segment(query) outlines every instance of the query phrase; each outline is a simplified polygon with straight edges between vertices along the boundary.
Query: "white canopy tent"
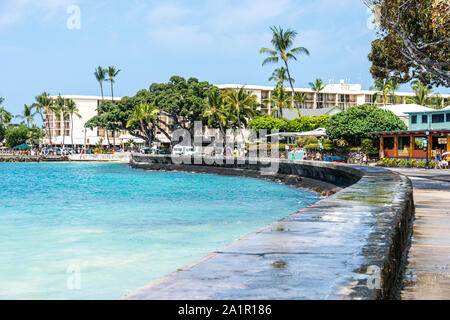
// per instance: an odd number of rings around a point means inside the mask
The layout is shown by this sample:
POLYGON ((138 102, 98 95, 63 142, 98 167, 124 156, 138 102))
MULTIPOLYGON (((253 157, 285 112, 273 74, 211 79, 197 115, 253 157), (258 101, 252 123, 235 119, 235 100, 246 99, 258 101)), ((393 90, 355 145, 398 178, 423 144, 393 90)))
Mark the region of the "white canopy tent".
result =
POLYGON ((301 137, 308 136, 323 137, 327 137, 326 130, 325 128, 319 128, 312 131, 304 132, 281 132, 267 135, 266 137, 272 137, 276 136, 281 137, 301 137))

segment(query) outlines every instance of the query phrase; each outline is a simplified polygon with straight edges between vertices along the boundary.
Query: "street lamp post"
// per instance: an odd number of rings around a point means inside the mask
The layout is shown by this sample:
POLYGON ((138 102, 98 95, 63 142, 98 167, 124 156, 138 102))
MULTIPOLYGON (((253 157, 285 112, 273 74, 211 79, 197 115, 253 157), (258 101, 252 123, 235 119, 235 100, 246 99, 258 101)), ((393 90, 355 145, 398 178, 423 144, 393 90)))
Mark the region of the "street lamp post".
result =
POLYGON ((427 146, 426 164, 426 167, 428 170, 429 166, 429 137, 430 133, 428 130, 426 133, 427 138, 426 142, 427 146))

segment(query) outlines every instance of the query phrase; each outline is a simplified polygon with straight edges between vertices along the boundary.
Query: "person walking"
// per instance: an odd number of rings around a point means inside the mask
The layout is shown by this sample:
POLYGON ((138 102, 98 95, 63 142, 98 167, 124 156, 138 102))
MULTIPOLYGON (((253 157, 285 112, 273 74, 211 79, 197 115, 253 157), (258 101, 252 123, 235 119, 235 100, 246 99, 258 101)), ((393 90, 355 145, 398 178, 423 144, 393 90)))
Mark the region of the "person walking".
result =
POLYGON ((362 160, 363 165, 368 165, 368 159, 367 154, 364 153, 362 160))
POLYGON ((442 169, 441 162, 441 157, 440 150, 437 150, 436 155, 436 164, 435 169, 442 169))
POLYGON ((362 165, 361 164, 361 159, 362 161, 361 156, 361 152, 360 152, 356 154, 355 160, 356 164, 362 165))

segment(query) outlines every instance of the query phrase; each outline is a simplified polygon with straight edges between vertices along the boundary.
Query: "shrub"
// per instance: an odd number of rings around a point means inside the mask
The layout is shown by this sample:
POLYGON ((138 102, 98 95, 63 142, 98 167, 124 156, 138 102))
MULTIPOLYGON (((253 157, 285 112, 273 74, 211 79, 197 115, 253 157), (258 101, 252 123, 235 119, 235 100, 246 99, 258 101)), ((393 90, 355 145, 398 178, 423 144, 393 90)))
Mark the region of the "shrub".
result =
POLYGON ((307 144, 318 144, 319 141, 318 140, 316 137, 312 136, 313 137, 308 137, 307 142, 307 144))
POLYGON ((315 151, 320 151, 320 147, 318 143, 314 144, 308 144, 304 147, 306 150, 315 151))
POLYGON ((378 156, 379 152, 379 139, 363 139, 361 143, 361 150, 362 152, 367 154, 370 156, 378 156))

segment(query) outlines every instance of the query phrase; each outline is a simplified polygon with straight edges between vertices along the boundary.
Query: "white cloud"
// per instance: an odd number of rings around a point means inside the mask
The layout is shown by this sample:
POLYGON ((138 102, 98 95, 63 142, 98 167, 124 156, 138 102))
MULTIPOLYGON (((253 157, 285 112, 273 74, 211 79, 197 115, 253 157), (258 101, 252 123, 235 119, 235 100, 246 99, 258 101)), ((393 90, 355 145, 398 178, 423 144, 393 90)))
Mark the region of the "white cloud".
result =
POLYGON ((0 25, 11 25, 19 22, 29 17, 36 17, 40 20, 45 20, 52 16, 62 9, 64 9, 70 5, 77 4, 80 0, 38 0, 40 1, 32 0, 10 0, 2 3, 0 7, 0 25))
POLYGON ((179 6, 172 2, 168 2, 158 6, 155 8, 150 10, 148 17, 151 24, 162 23, 169 23, 188 15, 191 11, 190 9, 180 6, 179 6))
POLYGON ((292 0, 262 0, 258 1, 250 0, 216 0, 212 1, 204 0, 199 7, 194 10, 174 1, 162 4, 148 10, 147 15, 151 38, 157 44, 174 51, 216 52, 230 54, 239 54, 243 51, 267 43, 270 39, 268 25, 269 20, 286 16, 293 5, 292 0), (262 31, 261 25, 268 27, 262 31))

